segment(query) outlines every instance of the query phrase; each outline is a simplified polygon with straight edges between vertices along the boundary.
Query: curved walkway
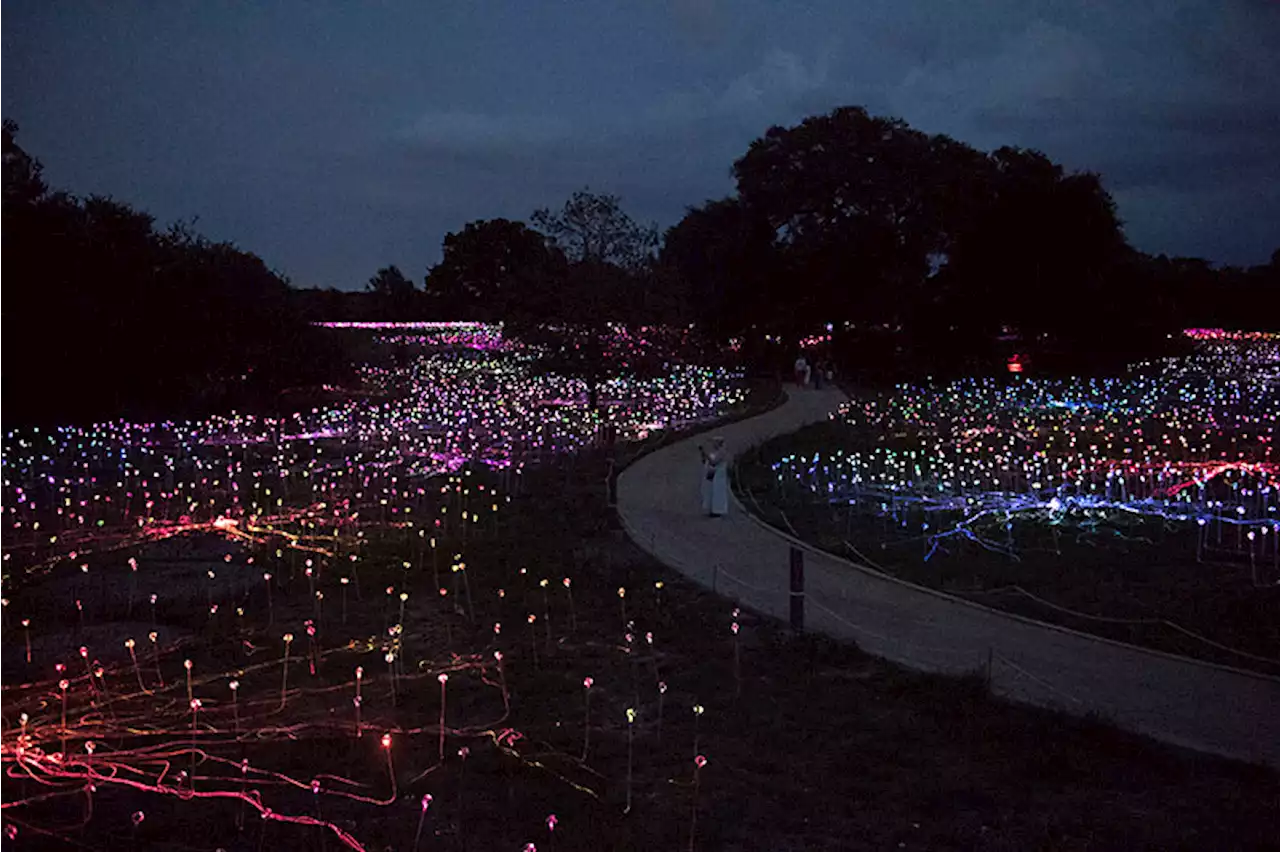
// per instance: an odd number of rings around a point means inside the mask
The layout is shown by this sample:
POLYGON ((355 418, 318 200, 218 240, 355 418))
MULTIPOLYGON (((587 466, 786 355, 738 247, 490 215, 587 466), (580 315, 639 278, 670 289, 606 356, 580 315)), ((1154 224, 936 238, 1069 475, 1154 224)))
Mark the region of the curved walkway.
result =
MULTIPOLYGON (((1011 699, 1081 714, 1094 712, 1120 726, 1167 742, 1232 758, 1280 766, 1280 680, 1122 644, 1000 612, 906 583, 797 542, 805 549, 806 628, 856 642, 863 650, 918 670, 957 674, 990 667, 993 692, 1011 699)), ((734 499, 728 516, 712 520, 699 512, 699 445, 707 436, 695 436, 643 457, 620 474, 618 488, 618 513, 627 532, 644 550, 691 579, 753 609, 786 621, 789 616, 789 552, 794 540, 749 515, 734 499)), ((765 414, 721 428, 729 453, 735 456, 767 440, 823 419, 845 398, 837 391, 791 391, 785 404, 765 414)))

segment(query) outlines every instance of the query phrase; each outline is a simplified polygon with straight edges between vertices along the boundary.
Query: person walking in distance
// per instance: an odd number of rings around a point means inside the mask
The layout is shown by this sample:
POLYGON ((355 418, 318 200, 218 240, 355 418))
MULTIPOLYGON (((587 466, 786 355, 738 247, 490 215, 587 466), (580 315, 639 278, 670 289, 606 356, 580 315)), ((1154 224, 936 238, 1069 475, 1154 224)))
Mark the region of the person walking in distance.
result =
POLYGON ((796 359, 794 367, 796 384, 803 388, 807 382, 809 366, 803 354, 800 354, 796 359))

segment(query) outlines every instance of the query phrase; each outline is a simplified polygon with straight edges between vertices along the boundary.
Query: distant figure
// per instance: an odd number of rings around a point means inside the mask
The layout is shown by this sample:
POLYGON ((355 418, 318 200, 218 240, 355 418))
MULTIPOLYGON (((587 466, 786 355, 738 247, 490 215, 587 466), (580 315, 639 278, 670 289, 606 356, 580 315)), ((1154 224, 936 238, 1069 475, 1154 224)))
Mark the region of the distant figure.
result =
POLYGON ((825 363, 819 360, 815 365, 813 376, 814 390, 822 390, 825 367, 825 363))
POLYGON ((725 438, 718 436, 712 439, 712 446, 709 452, 700 445, 699 449, 702 460, 701 499, 703 512, 712 517, 720 517, 728 513, 728 495, 727 454, 725 450, 725 438))
POLYGON ((807 383, 809 366, 803 354, 800 354, 796 360, 794 367, 796 384, 802 387, 807 383))

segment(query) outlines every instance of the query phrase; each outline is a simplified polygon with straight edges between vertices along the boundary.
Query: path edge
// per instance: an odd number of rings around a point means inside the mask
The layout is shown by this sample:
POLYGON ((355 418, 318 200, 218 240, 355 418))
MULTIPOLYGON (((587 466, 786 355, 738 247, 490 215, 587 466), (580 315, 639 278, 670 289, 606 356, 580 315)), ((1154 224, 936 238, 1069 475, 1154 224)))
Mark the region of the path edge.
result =
MULTIPOLYGON (((736 489, 730 488, 730 496, 736 508, 753 523, 777 537, 813 554, 821 555, 874 578, 927 594, 950 603, 960 605, 1002 618, 1116 647, 1178 662, 1245 676, 1280 685, 1280 676, 1253 671, 1141 646, 1091 634, 991 607, 902 579, 821 548, 778 529, 746 508, 739 498, 736 489)), ((737 463, 739 456, 756 449, 770 441, 796 432, 773 435, 741 450, 731 458, 731 481, 737 482, 737 463)), ((784 393, 790 398, 791 390, 784 387, 784 393)))

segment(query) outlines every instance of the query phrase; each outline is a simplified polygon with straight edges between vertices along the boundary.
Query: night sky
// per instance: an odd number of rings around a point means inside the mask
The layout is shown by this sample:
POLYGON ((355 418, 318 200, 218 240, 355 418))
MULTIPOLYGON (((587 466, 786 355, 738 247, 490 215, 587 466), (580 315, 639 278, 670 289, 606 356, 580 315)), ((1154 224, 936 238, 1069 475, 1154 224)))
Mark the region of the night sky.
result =
POLYGON ((766 129, 847 104, 904 119, 922 131, 946 133, 985 150, 1006 144, 1038 148, 1069 168, 1100 171, 1136 248, 1244 265, 1263 263, 1280 244, 1280 4, 1267 0, 1123 0, 1119 2, 906 2, 902 0, 701 0, 445 2, 36 2, 3 3, 3 115, 20 123, 19 144, 43 161, 50 184, 81 194, 108 194, 153 213, 161 225, 198 215, 197 230, 255 252, 299 286, 358 288, 381 266, 395 263, 418 282, 439 256, 442 236, 476 218, 526 218, 538 206, 557 206, 582 185, 619 195, 634 218, 670 226, 692 205, 731 193, 730 164, 766 129))

